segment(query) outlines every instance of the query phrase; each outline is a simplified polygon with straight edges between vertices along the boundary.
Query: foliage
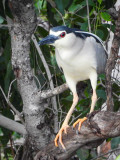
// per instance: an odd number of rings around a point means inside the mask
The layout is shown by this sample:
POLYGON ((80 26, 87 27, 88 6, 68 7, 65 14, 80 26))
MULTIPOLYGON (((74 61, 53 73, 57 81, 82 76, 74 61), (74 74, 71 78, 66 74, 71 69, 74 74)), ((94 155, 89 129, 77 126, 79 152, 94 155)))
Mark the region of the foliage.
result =
MULTIPOLYGON (((79 28, 83 30, 88 31, 88 27, 87 8, 85 0, 57 0, 51 1, 51 5, 48 1, 42 0, 34 0, 34 4, 37 16, 44 20, 49 22, 50 26, 54 26, 65 25, 75 28, 79 28)), ((94 1, 96 0, 88 0, 89 6, 90 23, 92 32, 96 34, 104 41, 109 37, 109 30, 112 30, 114 33, 114 22, 107 11, 107 9, 113 6, 115 0, 106 1, 100 0, 94 1), (106 23, 111 21, 113 23, 106 23)), ((7 27, 1 25, 0 32, 0 72, 1 70, 0 79, 0 83, 6 95, 8 95, 9 89, 11 82, 15 79, 13 71, 11 65, 11 42, 9 32, 7 27)), ((31 51, 30 55, 31 61, 31 66, 35 74, 39 80, 42 90, 49 88, 49 84, 45 70, 42 62, 33 43, 31 41, 31 51)), ((54 85, 57 86, 65 82, 63 74, 58 67, 55 59, 54 48, 47 46, 43 46, 42 51, 49 66, 51 72, 53 76, 54 85)), ((83 90, 84 98, 81 98, 72 117, 71 122, 75 121, 75 117, 79 116, 83 117, 89 112, 89 108, 91 100, 91 89, 90 82, 86 80, 85 84, 87 87, 83 90)), ((15 139, 20 138, 15 132, 11 132, 6 129, 2 128, 0 130, 0 144, 4 153, 5 157, 9 156, 11 160, 12 151, 10 146, 6 154, 5 152, 5 146, 7 146, 9 141, 11 137, 15 139)), ((61 95, 59 95, 58 100, 58 111, 60 111, 62 106, 65 114, 59 113, 59 121, 64 118, 71 104, 72 100, 72 96, 70 92, 66 91, 61 95)), ((105 84, 105 75, 100 75, 98 79, 97 93, 99 97, 95 109, 97 110, 101 108, 102 104, 104 104, 106 100, 106 94, 104 86, 105 84)), ((19 93, 17 89, 16 82, 12 84, 10 95, 11 93, 10 100, 17 110, 22 111, 22 101, 19 93)), ((6 102, 1 92, 0 93, 0 113, 14 120, 14 112, 10 110, 9 106, 6 102)), ((5 25, 7 24, 6 20, 6 16, 11 17, 7 1, 4 5, 1 0, 0 5, 0 24, 5 25)), ((35 35, 38 40, 43 37, 47 35, 48 33, 44 28, 38 27, 35 33, 35 35)), ((80 150, 76 153, 80 159, 85 160, 89 159, 96 156, 89 151, 85 151, 86 156, 84 157, 80 150)), ((120 103, 116 97, 114 97, 115 106, 114 110, 117 111, 119 110, 120 103)), ((116 95, 119 95, 118 88, 118 84, 114 83, 113 86, 113 90, 116 95)), ((112 144, 116 143, 114 141, 112 144)))

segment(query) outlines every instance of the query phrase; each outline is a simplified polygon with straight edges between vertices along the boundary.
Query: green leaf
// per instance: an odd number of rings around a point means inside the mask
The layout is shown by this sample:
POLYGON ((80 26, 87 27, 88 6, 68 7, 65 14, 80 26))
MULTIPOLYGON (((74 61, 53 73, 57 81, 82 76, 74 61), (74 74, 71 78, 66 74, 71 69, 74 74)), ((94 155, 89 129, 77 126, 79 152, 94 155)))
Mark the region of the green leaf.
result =
POLYGON ((0 15, 0 24, 4 22, 3 16, 2 18, 0 15))
MULTIPOLYGON (((88 0, 88 5, 91 6, 95 6, 95 2, 94 4, 93 0, 88 0)), ((86 6, 86 4, 87 6, 86 1, 84 1, 80 4, 86 6)))
POLYGON ((104 25, 98 26, 98 31, 96 32, 100 32, 96 34, 99 34, 100 38, 104 41, 106 41, 107 38, 109 33, 107 27, 106 27, 104 25), (101 32, 101 36, 100 34, 101 32))
POLYGON ((97 29, 96 34, 96 35, 102 39, 103 39, 104 35, 104 33, 101 29, 97 29))
POLYGON ((56 5, 58 9, 62 14, 63 16, 65 13, 65 9, 67 9, 69 7, 73 0, 55 0, 56 5))
POLYGON ((99 78, 101 78, 101 80, 105 80, 105 74, 101 74, 100 73, 99 78))
POLYGON ((88 22, 87 21, 84 23, 80 23, 78 24, 82 27, 79 29, 86 31, 88 31, 88 22))
POLYGON ((5 47, 3 54, 5 58, 5 61, 6 65, 7 65, 11 57, 11 38, 9 36, 6 42, 5 47))
POLYGON ((56 60, 55 55, 55 54, 51 54, 51 63, 55 68, 57 64, 56 60))
POLYGON ((42 5, 43 2, 40 0, 39 0, 34 4, 36 8, 41 9, 42 5))
POLYGON ((114 137, 116 138, 112 138, 111 143, 111 148, 114 149, 118 147, 120 143, 120 137, 114 137))
POLYGON ((69 8, 70 13, 71 12, 74 12, 78 9, 82 7, 82 5, 77 5, 73 3, 69 8))
POLYGON ((98 3, 101 4, 102 2, 102 0, 98 0, 98 3))
POLYGON ((89 106, 90 102, 90 98, 86 98, 88 99, 81 99, 78 104, 80 104, 80 106, 89 106))
POLYGON ((85 149, 80 149, 77 151, 77 155, 80 159, 81 160, 86 160, 88 158, 89 154, 89 150, 85 149))
POLYGON ((58 9, 62 14, 63 16, 65 13, 64 11, 65 7, 62 0, 55 0, 56 5, 58 9))
POLYGON ((73 97, 74 96, 70 95, 66 97, 65 100, 69 101, 73 101, 73 97))
POLYGON ((64 75, 61 76, 61 77, 64 83, 65 82, 66 82, 64 75))
POLYGON ((7 69, 5 77, 5 82, 4 80, 5 84, 5 93, 7 94, 9 87, 11 77, 12 73, 12 66, 10 60, 7 66, 7 69))
POLYGON ((107 137, 106 142, 110 142, 112 139, 113 138, 108 138, 107 137))
POLYGON ((97 90, 97 96, 105 100, 106 100, 106 94, 104 90, 97 90))
POLYGON ((101 12, 101 17, 106 21, 111 21, 111 16, 106 12, 101 12))

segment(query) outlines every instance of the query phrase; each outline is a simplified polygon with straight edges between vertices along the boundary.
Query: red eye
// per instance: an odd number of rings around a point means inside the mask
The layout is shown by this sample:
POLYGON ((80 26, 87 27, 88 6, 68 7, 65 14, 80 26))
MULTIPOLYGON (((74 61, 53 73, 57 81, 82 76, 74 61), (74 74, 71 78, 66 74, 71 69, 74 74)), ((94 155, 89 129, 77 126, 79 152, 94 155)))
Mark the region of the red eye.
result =
POLYGON ((63 32, 60 34, 61 39, 62 38, 66 36, 64 35, 67 33, 63 32))

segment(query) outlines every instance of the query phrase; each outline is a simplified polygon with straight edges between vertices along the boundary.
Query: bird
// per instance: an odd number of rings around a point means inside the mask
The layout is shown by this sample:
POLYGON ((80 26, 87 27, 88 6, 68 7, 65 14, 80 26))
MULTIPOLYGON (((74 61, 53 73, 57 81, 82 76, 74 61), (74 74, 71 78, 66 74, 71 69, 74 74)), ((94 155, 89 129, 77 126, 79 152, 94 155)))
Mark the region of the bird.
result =
MULTIPOLYGON (((77 92, 76 86, 78 82, 86 80, 90 80, 93 92, 92 94, 91 101, 90 113, 94 111, 95 106, 97 99, 96 88, 97 84, 97 80, 98 74, 105 73, 105 68, 107 60, 107 52, 103 43, 101 39, 96 35, 90 32, 83 31, 79 29, 75 28, 70 28, 66 26, 58 26, 51 28, 49 32, 49 35, 38 42, 39 45, 43 45, 47 44, 51 45, 55 47, 55 54, 57 63, 60 68, 62 68, 63 72, 64 75, 69 88, 72 92, 73 96, 73 102, 61 127, 54 140, 55 146, 58 147, 58 140, 64 150, 66 148, 62 140, 62 136, 63 132, 67 135, 67 130, 69 126, 69 121, 72 114, 79 100, 79 98, 77 92)), ((87 120, 87 116, 77 120, 73 125, 74 128, 78 123, 78 130, 80 131, 81 126, 84 121, 87 120)))

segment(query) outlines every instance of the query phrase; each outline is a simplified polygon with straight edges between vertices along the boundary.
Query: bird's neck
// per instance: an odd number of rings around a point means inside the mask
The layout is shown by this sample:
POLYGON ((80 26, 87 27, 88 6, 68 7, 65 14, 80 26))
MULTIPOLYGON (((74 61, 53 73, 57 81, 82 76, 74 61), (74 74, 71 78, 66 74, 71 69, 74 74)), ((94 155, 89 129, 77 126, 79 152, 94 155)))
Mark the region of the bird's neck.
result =
POLYGON ((84 40, 80 39, 81 40, 77 40, 72 46, 69 46, 69 45, 65 47, 66 46, 56 46, 56 49, 58 53, 61 58, 61 59, 66 60, 67 59, 68 60, 75 57, 79 54, 82 49, 84 45, 84 40))

